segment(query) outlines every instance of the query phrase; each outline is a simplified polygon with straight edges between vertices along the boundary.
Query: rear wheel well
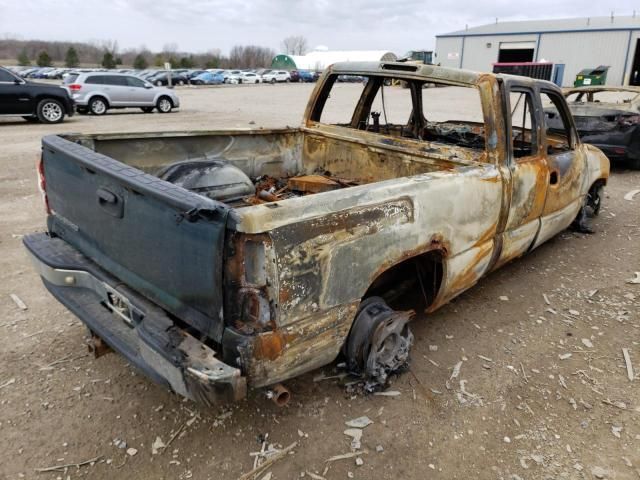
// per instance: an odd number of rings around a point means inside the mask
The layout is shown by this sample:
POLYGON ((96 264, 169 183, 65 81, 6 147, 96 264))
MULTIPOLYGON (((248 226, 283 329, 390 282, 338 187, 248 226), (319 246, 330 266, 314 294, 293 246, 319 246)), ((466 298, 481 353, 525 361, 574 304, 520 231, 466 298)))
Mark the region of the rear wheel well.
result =
POLYGON ((392 308, 404 308, 411 304, 415 304, 415 295, 421 298, 427 308, 433 304, 439 293, 444 276, 444 253, 439 250, 432 250, 404 260, 390 267, 377 276, 368 289, 363 298, 374 296, 382 297, 392 308))
POLYGON ((101 94, 95 94, 91 96, 87 102, 87 105, 90 105, 92 101, 98 98, 104 101, 104 102, 107 107, 111 107, 110 106, 109 100, 106 97, 101 94))

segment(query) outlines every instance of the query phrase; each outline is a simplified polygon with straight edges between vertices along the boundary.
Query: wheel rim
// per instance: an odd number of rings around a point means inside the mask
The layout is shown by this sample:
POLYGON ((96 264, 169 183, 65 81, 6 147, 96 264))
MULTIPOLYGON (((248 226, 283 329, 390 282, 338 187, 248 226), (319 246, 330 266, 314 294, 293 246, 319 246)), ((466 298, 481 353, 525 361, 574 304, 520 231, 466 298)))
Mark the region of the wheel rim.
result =
POLYGON ((100 100, 95 100, 92 105, 92 112, 99 115, 102 114, 106 111, 106 106, 104 102, 100 100))
POLYGON ((57 103, 52 102, 48 102, 43 105, 42 110, 42 114, 44 118, 48 121, 53 122, 57 121, 61 119, 63 114, 62 109, 57 103))
POLYGON ((163 112, 167 112, 171 109, 171 105, 169 101, 167 99, 163 99, 161 100, 160 100, 158 108, 163 112))

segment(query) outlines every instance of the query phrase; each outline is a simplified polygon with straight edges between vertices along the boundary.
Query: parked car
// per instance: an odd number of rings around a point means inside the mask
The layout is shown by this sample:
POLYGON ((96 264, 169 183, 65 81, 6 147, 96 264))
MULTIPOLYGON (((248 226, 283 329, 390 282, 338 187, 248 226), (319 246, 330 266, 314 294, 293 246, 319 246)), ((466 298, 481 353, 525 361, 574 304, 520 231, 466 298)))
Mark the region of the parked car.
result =
MULTIPOLYGON (((169 77, 168 72, 164 71, 160 71, 154 75, 146 78, 146 80, 157 86, 168 86, 169 81, 169 77)), ((188 77, 182 73, 172 72, 171 75, 171 85, 175 86, 178 85, 182 86, 188 83, 189 81, 188 77)))
POLYGON ((220 73, 204 72, 195 77, 191 79, 191 84, 196 85, 218 85, 224 83, 224 76, 220 73))
POLYGON ((290 77, 290 81, 292 82, 296 82, 296 83, 300 81, 300 76, 298 70, 293 69, 295 70, 289 70, 290 77))
POLYGON ((147 82, 133 75, 97 72, 69 75, 64 81, 64 86, 69 91, 76 103, 78 112, 82 114, 89 113, 96 115, 104 115, 109 109, 135 107, 140 107, 144 113, 151 113, 155 108, 160 113, 168 113, 180 105, 178 97, 174 91, 166 88, 158 88, 147 82))
MULTIPOLYGON (((622 87, 588 86, 565 89, 564 93, 575 122, 578 133, 583 141, 594 145, 601 149, 612 161, 626 161, 629 166, 634 169, 640 169, 640 87, 622 87)), ((561 121, 554 107, 545 108, 545 114, 552 128, 557 128, 561 121)))
MULTIPOLYGON (((414 339, 410 322, 416 310, 430 314, 473 286, 491 272, 540 246, 581 218, 609 178, 609 162, 601 151, 578 140, 562 92, 552 82, 424 65, 408 72, 404 63, 337 63, 327 69, 310 101, 301 128, 235 130, 134 134, 70 134, 44 137, 38 170, 47 209, 47 232, 29 234, 22 239, 46 288, 90 329, 94 346, 108 345, 157 382, 206 405, 245 397, 248 389, 265 388, 332 362, 341 354, 350 373, 359 373, 371 388, 383 387, 391 374, 405 367, 414 339), (407 82, 410 103, 421 115, 399 108, 405 114, 371 121, 387 78, 407 82), (356 75, 368 78, 368 88, 335 111, 336 75, 356 75), (472 114, 441 97, 423 99, 422 86, 429 83, 455 87, 460 101, 480 107, 472 114), (549 96, 562 113, 564 132, 550 133, 541 114, 543 93, 549 96), (518 105, 532 108, 513 112, 518 105)), ((404 96, 389 95, 390 113, 406 104, 404 96)), ((549 249, 565 250, 557 241, 549 249)))
POLYGON ((318 77, 315 73, 308 70, 299 70, 297 71, 299 78, 301 82, 311 83, 309 82, 314 82, 316 81, 318 77))
POLYGON ((206 72, 206 70, 203 70, 199 69, 197 70, 189 70, 186 75, 190 80, 196 77, 201 74, 206 72))
POLYGON ((59 86, 38 83, 27 81, 7 69, 0 67, 0 116, 19 116, 28 121, 39 121, 45 123, 58 123, 63 121, 65 115, 74 116, 74 103, 68 92, 59 86))
POLYGON ((260 76, 253 72, 242 72, 242 73, 239 77, 239 83, 253 84, 260 83, 262 82, 262 78, 260 76))
POLYGON ((223 73, 225 83, 233 84, 237 84, 240 83, 240 76, 244 73, 240 70, 225 70, 223 73))
POLYGON ((291 77, 288 71, 281 70, 272 70, 271 72, 261 75, 264 82, 274 83, 279 82, 291 82, 291 77))

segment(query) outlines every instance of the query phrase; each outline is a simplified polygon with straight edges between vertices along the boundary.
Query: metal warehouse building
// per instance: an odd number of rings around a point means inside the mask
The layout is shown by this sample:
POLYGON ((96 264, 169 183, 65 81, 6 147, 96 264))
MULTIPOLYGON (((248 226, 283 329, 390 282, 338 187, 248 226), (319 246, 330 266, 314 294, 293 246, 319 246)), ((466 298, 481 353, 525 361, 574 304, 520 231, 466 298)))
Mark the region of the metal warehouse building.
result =
POLYGON ((558 83, 565 86, 572 85, 577 73, 584 68, 610 65, 606 84, 611 85, 640 85, 640 17, 633 16, 621 17, 600 17, 534 21, 502 22, 467 29, 436 36, 436 62, 444 66, 461 68, 479 71, 492 71, 493 63, 528 62, 551 62, 555 64, 554 71, 558 83))

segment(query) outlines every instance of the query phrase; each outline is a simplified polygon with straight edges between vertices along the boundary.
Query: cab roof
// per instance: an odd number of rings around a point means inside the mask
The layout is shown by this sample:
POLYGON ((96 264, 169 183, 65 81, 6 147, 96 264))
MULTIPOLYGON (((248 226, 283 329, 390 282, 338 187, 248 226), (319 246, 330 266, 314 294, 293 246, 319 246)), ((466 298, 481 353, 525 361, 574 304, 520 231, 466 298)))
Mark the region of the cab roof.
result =
POLYGON ((331 73, 341 75, 381 75, 402 78, 423 79, 427 81, 450 83, 473 86, 478 84, 482 78, 491 77, 505 80, 509 79, 528 84, 540 84, 557 89, 556 85, 551 82, 527 77, 504 74, 487 73, 468 70, 407 62, 385 62, 341 62, 331 65, 327 70, 331 73))

